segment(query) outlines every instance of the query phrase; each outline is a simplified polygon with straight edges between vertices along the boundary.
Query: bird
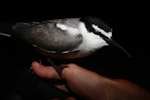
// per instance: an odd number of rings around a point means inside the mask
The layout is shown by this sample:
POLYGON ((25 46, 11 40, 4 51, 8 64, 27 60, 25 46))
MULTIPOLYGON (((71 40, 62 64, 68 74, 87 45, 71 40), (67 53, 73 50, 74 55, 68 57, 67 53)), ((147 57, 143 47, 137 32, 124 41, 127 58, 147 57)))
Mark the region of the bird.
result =
MULTIPOLYGON (((112 33, 113 29, 110 27, 103 21, 98 17, 90 16, 86 16, 84 17, 80 17, 62 18, 58 18, 47 20, 40 21, 22 22, 17 22, 16 24, 12 25, 12 29, 15 31, 15 35, 20 38, 28 42, 34 46, 41 53, 45 56, 50 58, 69 59, 76 59, 86 57, 93 54, 99 50, 103 47, 111 45, 117 47, 127 54, 130 58, 130 54, 120 45, 112 38, 112 33)), ((61 71, 67 66, 59 67, 59 69, 58 66, 55 68, 60 75, 61 71)), ((49 58, 49 62, 55 66, 55 65, 49 58)))

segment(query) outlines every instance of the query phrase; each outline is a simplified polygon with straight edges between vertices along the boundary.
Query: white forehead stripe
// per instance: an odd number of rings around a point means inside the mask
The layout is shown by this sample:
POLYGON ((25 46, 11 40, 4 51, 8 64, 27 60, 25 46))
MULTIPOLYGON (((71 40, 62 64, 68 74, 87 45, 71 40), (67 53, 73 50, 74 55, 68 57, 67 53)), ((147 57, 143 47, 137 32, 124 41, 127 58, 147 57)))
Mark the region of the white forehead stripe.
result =
POLYGON ((92 27, 97 31, 102 33, 101 34, 105 35, 106 37, 111 38, 112 34, 112 32, 107 32, 97 26, 93 24, 92 23, 92 27))

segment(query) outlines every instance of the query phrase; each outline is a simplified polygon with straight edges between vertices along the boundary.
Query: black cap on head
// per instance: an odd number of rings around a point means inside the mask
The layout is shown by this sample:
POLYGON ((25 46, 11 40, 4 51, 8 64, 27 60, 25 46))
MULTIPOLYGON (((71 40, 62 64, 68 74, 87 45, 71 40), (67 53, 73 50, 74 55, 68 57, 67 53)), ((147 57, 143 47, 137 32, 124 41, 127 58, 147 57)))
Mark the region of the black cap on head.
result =
POLYGON ((113 31, 112 30, 112 28, 111 28, 99 18, 98 17, 94 17, 88 16, 86 17, 84 17, 79 20, 83 22, 84 22, 86 26, 86 29, 87 27, 88 31, 93 32, 95 31, 93 27, 92 26, 93 24, 97 26, 107 32, 113 31))

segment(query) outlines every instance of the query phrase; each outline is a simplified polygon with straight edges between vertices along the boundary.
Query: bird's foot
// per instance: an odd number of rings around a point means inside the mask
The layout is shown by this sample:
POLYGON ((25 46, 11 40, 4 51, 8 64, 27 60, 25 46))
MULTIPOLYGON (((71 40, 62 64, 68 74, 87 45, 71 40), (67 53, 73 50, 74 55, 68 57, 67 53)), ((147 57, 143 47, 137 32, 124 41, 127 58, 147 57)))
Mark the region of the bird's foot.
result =
POLYGON ((56 71, 60 77, 62 77, 61 74, 62 76, 62 72, 65 68, 69 68, 70 67, 63 64, 59 65, 54 64, 52 60, 50 59, 48 59, 48 61, 56 71))
POLYGON ((59 75, 61 78, 62 76, 62 72, 65 68, 69 68, 69 67, 63 64, 56 66, 54 66, 54 68, 59 75))

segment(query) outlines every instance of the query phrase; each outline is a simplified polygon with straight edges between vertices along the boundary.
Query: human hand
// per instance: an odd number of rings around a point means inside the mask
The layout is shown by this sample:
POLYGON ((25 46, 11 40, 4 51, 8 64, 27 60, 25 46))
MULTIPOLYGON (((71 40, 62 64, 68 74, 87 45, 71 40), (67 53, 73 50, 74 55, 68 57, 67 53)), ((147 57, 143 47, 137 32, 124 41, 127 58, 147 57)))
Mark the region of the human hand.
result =
MULTIPOLYGON (((71 91, 72 92, 84 98, 84 99, 93 100, 117 100, 115 99, 124 100, 141 100, 141 96, 142 98, 142 100, 149 100, 149 93, 142 88, 128 81, 120 79, 111 79, 100 75, 94 72, 88 70, 75 64, 66 64, 67 68, 65 68, 62 72, 62 77, 60 77, 53 67, 49 66, 45 66, 35 62, 32 63, 32 68, 35 73, 40 77, 50 79, 66 80, 65 84, 57 84, 56 87, 64 91, 69 92, 71 91)), ((73 97, 69 97, 65 100, 75 100, 75 98, 73 97)))
MULTIPOLYGON (((67 84, 62 84, 56 85, 56 87, 66 92, 70 92, 69 91, 70 90, 78 94, 83 96, 84 95, 88 95, 93 92, 94 93, 95 91, 95 87, 93 87, 97 84, 98 84, 99 78, 98 80, 99 76, 99 75, 91 71, 87 70, 86 69, 79 66, 75 64, 68 64, 65 66, 69 66, 62 71, 62 75, 61 79, 60 76, 57 73, 53 67, 49 66, 48 67, 40 64, 36 62, 33 62, 32 64, 32 68, 35 73, 39 76, 43 78, 52 79, 56 79, 60 80, 62 79, 66 81, 67 84), (89 88, 86 87, 88 86, 89 88), (69 90, 68 89, 69 86, 69 90), (80 90, 80 94, 79 92, 80 90), (95 82, 95 85, 94 84, 95 82), (85 92, 86 91, 88 92, 85 92), (89 92, 90 91, 92 92, 89 92)), ((71 100, 73 99, 68 99, 71 100)))

